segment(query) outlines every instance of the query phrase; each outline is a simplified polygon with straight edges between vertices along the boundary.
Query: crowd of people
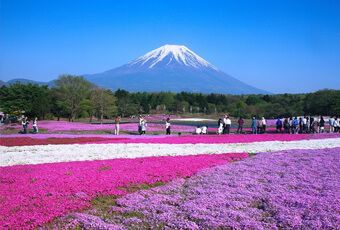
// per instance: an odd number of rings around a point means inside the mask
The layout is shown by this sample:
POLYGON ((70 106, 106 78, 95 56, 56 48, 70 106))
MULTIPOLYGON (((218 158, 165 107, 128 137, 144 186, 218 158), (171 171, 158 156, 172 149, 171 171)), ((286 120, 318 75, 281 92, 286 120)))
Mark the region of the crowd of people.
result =
MULTIPOLYGON (((277 118, 275 122, 276 133, 285 133, 289 134, 322 133, 326 132, 333 133, 340 133, 340 117, 331 116, 327 120, 322 116, 317 117, 309 116, 302 116, 300 117, 277 118), (326 123, 327 125, 327 131, 326 128, 326 123)), ((251 134, 261 134, 267 132, 267 122, 264 117, 258 118, 254 115, 251 120, 251 134)), ((230 134, 232 122, 231 118, 227 114, 223 118, 219 118, 217 124, 217 134, 230 134)), ((142 135, 146 134, 147 128, 147 121, 144 116, 140 115, 137 130, 138 128, 138 134, 142 135)), ((30 122, 27 116, 23 116, 19 119, 21 122, 22 128, 18 133, 24 134, 28 133, 28 129, 30 122)), ((121 116, 116 116, 114 120, 114 134, 119 136, 120 132, 121 116)), ((240 116, 237 121, 237 129, 236 133, 240 134, 244 133, 244 128, 245 120, 240 116)), ((193 134, 208 134, 208 126, 204 125, 195 127, 193 134)), ((171 127, 170 118, 168 117, 165 121, 164 127, 166 136, 171 134, 171 127)), ((39 133, 38 124, 38 120, 36 116, 32 121, 32 127, 33 131, 31 133, 39 133)))
MULTIPOLYGON (((276 122, 276 131, 279 132, 289 133, 293 134, 302 133, 322 133, 326 132, 325 128, 326 122, 323 116, 317 117, 313 117, 304 116, 300 117, 293 117, 281 119, 279 117, 276 122)), ((336 117, 330 117, 328 120, 328 132, 332 133, 335 132, 339 132, 340 130, 340 118, 336 117)))
MULTIPOLYGON (((340 118, 333 116, 328 119, 328 130, 325 130, 326 122, 323 116, 316 117, 308 116, 303 116, 299 117, 277 118, 275 124, 277 133, 286 133, 290 134, 307 133, 325 133, 323 132, 335 133, 340 132, 340 118)), ((251 134, 261 134, 267 132, 267 122, 264 117, 258 118, 254 115, 251 120, 251 134)), ((217 134, 229 134, 231 126, 231 120, 229 116, 225 115, 224 117, 219 119, 217 125, 218 125, 217 134)), ((243 130, 245 122, 243 118, 239 117, 237 121, 237 129, 236 133, 244 133, 243 130)), ((198 127, 196 129, 195 134, 207 134, 207 126, 198 127)))

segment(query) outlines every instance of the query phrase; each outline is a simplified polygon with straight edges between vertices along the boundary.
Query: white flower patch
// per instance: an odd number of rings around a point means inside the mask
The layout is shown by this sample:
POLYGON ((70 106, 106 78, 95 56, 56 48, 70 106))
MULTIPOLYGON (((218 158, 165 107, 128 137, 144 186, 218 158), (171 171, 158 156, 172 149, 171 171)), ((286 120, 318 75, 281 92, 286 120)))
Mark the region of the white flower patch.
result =
POLYGON ((327 139, 301 140, 299 141, 275 141, 244 143, 220 144, 151 144, 139 143, 119 144, 115 143, 111 144, 75 144, 53 145, 20 146, 8 147, 0 146, 0 166, 6 166, 24 164, 36 164, 58 162, 97 160, 121 158, 132 158, 158 156, 174 156, 185 155, 214 154, 244 152, 253 153, 275 151, 294 149, 316 149, 340 147, 340 138, 329 138, 327 139))

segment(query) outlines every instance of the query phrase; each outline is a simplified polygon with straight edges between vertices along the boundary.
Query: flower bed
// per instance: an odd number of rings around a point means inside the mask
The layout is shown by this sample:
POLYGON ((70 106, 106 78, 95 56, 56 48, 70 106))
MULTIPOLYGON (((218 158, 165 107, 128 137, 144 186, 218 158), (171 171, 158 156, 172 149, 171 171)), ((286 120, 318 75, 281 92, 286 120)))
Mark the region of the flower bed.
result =
MULTIPOLYGON (((1 138, 0 143, 0 145, 9 147, 12 146, 22 146, 41 145, 45 145, 52 144, 56 145, 65 144, 86 144, 99 142, 103 142, 107 140, 107 138, 95 137, 89 137, 67 138, 54 138, 40 139, 28 137, 20 137, 18 138, 1 138)), ((124 140, 126 138, 115 138, 111 140, 113 144, 115 140, 117 142, 124 140)))
POLYGON ((273 134, 249 135, 198 135, 176 136, 150 136, 128 135, 121 135, 117 136, 109 135, 93 135, 89 134, 85 135, 55 134, 42 134, 20 135, 3 135, 0 140, 0 146, 24 146, 37 145, 60 144, 98 144, 121 143, 131 143, 178 144, 198 144, 203 143, 207 144, 242 143, 246 143, 270 141, 292 141, 316 139, 320 139, 340 137, 340 134, 300 134, 299 135, 283 134, 271 135, 273 134))
POLYGON ((158 181, 167 182, 175 178, 191 176, 199 170, 205 168, 226 163, 232 161, 246 158, 247 154, 244 153, 230 154, 190 156, 180 157, 155 157, 131 159, 122 159, 98 161, 90 161, 17 166, 4 167, 0 167, 0 228, 5 229, 31 229, 42 225, 58 216, 64 215, 70 212, 84 208, 89 207, 91 199, 100 194, 107 195, 122 195, 127 192, 118 188, 120 187, 135 184, 151 184, 158 181))
MULTIPOLYGON (((264 141, 294 141, 301 140, 318 139, 333 138, 340 137, 340 134, 333 133, 329 134, 323 133, 325 134, 295 134, 297 135, 289 134, 269 134, 249 135, 245 134, 233 135, 190 135, 176 136, 172 136, 161 138, 148 138, 128 139, 124 139, 119 142, 121 143, 146 143, 169 144, 197 144, 204 143, 208 144, 239 143, 266 142, 264 141)), ((107 139, 96 143, 116 143, 115 140, 107 139)))
POLYGON ((137 158, 142 157, 191 155, 210 154, 220 154, 228 152, 244 152, 253 153, 279 151, 293 149, 315 149, 340 147, 340 138, 329 138, 325 139, 304 140, 290 141, 272 141, 241 143, 216 143, 194 144, 185 144, 129 143, 91 144, 82 145, 82 144, 43 145, 23 146, 14 146, 10 147, 0 146, 0 166, 4 166, 30 164, 36 164, 62 162, 94 160, 101 160, 119 158, 137 158))
POLYGON ((261 153, 254 157, 232 164, 223 165, 208 169, 188 179, 180 179, 163 186, 127 195, 117 200, 117 206, 112 207, 106 220, 92 214, 96 212, 76 214, 72 215, 72 223, 79 226, 87 226, 91 224, 95 228, 100 226, 103 230, 107 227, 115 227, 155 229, 163 228, 176 229, 272 229, 337 229, 340 225, 339 213, 340 207, 339 197, 340 159, 340 148, 332 149, 306 150, 295 150, 272 153, 261 153))
MULTIPOLYGON (((113 132, 115 125, 113 124, 94 124, 77 122, 57 121, 39 121, 37 126, 41 129, 47 130, 47 132, 54 132, 87 131, 108 131, 113 132)), ((132 132, 138 132, 138 123, 123 123, 119 125, 121 131, 132 132)), ((149 123, 147 125, 147 132, 165 132, 165 124, 149 123)), ((175 132, 194 132, 195 127, 184 125, 172 125, 172 130, 175 132)), ((4 125, 1 129, 3 130, 7 128, 15 129, 19 131, 22 127, 18 124, 12 124, 10 125, 4 125)))

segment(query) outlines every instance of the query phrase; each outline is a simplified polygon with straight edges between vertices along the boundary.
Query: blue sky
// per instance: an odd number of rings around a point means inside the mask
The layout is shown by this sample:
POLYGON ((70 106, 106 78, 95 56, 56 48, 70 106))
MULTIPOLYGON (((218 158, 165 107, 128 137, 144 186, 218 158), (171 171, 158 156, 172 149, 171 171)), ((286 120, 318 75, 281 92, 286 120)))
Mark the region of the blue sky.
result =
POLYGON ((185 45, 225 72, 251 85, 276 93, 293 92, 309 92, 324 88, 340 89, 340 1, 336 0, 255 1, 212 1, 167 0, 159 1, 108 1, 64 0, 34 1, 0 0, 0 79, 25 78, 41 81, 51 80, 64 73, 78 74, 98 73, 121 65, 153 49, 165 44, 180 44, 185 45))

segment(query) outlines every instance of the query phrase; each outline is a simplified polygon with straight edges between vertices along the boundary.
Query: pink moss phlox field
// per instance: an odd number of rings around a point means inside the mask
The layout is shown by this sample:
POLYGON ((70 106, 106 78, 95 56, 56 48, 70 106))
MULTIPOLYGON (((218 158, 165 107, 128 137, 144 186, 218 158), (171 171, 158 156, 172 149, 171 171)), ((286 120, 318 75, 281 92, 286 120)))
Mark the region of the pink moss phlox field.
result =
MULTIPOLYGON (((117 200, 117 206, 113 206, 111 211, 117 215, 106 221, 111 227, 115 222, 119 228, 123 225, 127 229, 135 224, 142 226, 147 226, 151 229, 283 229, 338 229, 340 225, 340 218, 339 214, 340 206, 340 148, 332 149, 306 150, 293 150, 270 153, 261 153, 256 156, 231 164, 227 164, 207 169, 188 179, 178 179, 164 186, 129 194, 117 200), (128 221, 122 216, 137 212, 139 215, 128 221)), ((105 226, 105 220, 99 219, 95 221, 105 226)))
POLYGON ((219 143, 250 143, 254 142, 277 141, 294 141, 303 140, 316 139, 333 138, 340 137, 340 134, 333 133, 329 134, 295 134, 297 135, 289 134, 269 134, 249 135, 245 134, 235 135, 192 135, 176 136, 172 136, 161 138, 151 138, 125 139, 118 141, 105 140, 96 143, 148 143, 171 144, 195 144, 204 143, 208 144, 219 143))
POLYGON ((158 181, 167 182, 175 178, 191 176, 199 170, 205 168, 226 163, 227 162, 242 159, 247 157, 247 153, 230 153, 232 154, 165 157, 152 157, 132 159, 120 159, 96 161, 73 162, 63 163, 56 163, 36 165, 25 165, 4 167, 0 167, 0 229, 13 229, 32 228, 40 226, 58 216, 64 215, 72 211, 78 210, 89 206, 90 200, 99 194, 110 195, 121 195, 126 193, 122 190, 117 188, 133 184, 154 183, 158 181))
MULTIPOLYGON (((247 135, 184 135, 180 136, 150 135, 117 135, 119 136, 111 135, 81 134, 82 135, 66 134, 31 134, 23 135, 19 134, 9 135, 2 135, 0 139, 0 145, 5 146, 15 146, 15 141, 17 141, 19 145, 24 145, 20 142, 27 142, 29 138, 40 139, 46 140, 38 143, 44 145, 53 144, 57 141, 50 138, 59 138, 68 139, 87 138, 94 137, 87 142, 83 142, 78 144, 85 144, 89 143, 94 144, 123 143, 142 143, 149 144, 147 143, 162 144, 196 144, 203 143, 207 144, 230 143, 246 143, 272 141, 292 141, 316 139, 333 138, 340 137, 340 134, 334 133, 325 133, 323 134, 299 134, 295 135, 289 134, 275 134, 247 135), (6 140, 14 138, 13 144, 6 143, 6 140)), ((28 145, 34 144, 33 140, 28 145)))
MULTIPOLYGON (((115 124, 94 124, 78 122, 58 121, 50 121, 45 120, 37 122, 40 129, 45 129, 49 132, 55 132, 78 131, 88 131, 109 130, 114 130, 115 124)), ((121 131, 136 132, 138 131, 138 123, 123 123, 119 125, 121 131)), ((165 124, 151 123, 147 123, 147 131, 152 132, 158 132, 165 131, 165 124)), ((194 126, 181 125, 172 125, 172 130, 175 132, 194 132, 194 126)), ((21 127, 19 124, 14 124, 12 125, 4 125, 1 129, 8 127, 12 127, 20 131, 21 127)))

